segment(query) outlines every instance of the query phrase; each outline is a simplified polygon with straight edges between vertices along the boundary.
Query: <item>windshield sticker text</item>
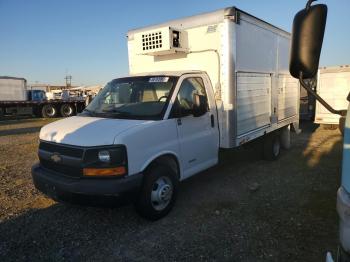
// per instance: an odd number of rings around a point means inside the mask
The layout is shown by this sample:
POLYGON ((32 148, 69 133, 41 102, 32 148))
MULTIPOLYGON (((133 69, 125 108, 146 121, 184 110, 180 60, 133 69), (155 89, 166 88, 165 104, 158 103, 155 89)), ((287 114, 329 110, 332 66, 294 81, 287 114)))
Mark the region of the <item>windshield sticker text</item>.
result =
POLYGON ((163 83, 168 82, 169 78, 170 77, 151 77, 149 80, 150 83, 163 83))

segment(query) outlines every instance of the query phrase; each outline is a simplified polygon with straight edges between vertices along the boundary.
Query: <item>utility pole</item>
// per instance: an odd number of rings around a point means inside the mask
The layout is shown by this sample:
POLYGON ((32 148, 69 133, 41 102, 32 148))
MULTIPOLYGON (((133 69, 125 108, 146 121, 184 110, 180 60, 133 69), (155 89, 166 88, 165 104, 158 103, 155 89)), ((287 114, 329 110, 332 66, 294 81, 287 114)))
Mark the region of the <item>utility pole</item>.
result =
POLYGON ((72 76, 70 75, 66 75, 65 79, 66 81, 66 89, 69 89, 71 86, 72 76))

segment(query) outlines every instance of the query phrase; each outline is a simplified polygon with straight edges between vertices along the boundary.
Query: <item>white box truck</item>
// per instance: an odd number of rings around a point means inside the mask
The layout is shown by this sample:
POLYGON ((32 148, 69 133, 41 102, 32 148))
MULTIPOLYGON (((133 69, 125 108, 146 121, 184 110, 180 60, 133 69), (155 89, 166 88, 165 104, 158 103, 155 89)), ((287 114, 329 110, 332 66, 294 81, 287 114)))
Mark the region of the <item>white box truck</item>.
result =
MULTIPOLYGON (((337 110, 346 110, 348 106, 349 102, 347 99, 347 97, 350 91, 350 65, 342 65, 344 66, 323 67, 319 69, 318 76, 318 82, 316 90, 318 95, 322 97, 329 105, 337 110)), ((323 106, 318 102, 316 102, 315 123, 325 125, 335 126, 339 125, 340 115, 331 113, 323 106)))
POLYGON ((130 76, 115 79, 108 83, 81 115, 52 123, 43 127, 40 132, 39 163, 33 166, 32 173, 34 184, 38 189, 56 200, 95 204, 106 203, 106 199, 135 200, 136 207, 140 214, 149 219, 157 219, 167 214, 173 206, 176 197, 178 182, 190 177, 218 163, 219 148, 234 148, 258 138, 262 139, 265 159, 276 159, 282 146, 289 148, 289 130, 292 125, 298 131, 299 111, 299 83, 290 76, 288 69, 290 34, 241 10, 233 7, 173 21, 128 32, 128 43, 130 76))
POLYGON ((22 78, 5 76, 0 76, 0 119, 5 116, 22 115, 34 115, 40 117, 47 117, 51 118, 60 115, 64 117, 68 117, 80 112, 84 109, 85 105, 84 101, 69 99, 62 99, 48 100, 44 90, 28 88, 26 79, 22 78))

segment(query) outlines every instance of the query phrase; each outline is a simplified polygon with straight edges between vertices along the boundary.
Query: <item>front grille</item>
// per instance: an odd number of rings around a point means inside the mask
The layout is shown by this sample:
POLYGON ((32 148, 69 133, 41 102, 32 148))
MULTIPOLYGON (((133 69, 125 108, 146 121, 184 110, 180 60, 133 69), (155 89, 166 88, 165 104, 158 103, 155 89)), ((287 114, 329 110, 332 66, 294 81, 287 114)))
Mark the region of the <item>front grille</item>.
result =
POLYGON ((82 176, 82 168, 78 167, 74 167, 60 164, 55 163, 49 160, 47 160, 40 158, 40 162, 42 166, 43 167, 47 169, 55 172, 60 173, 63 175, 71 177, 75 177, 77 178, 82 176))
POLYGON ((42 167, 69 177, 81 177, 83 172, 82 171, 81 162, 83 158, 84 150, 85 149, 74 146, 58 144, 41 141, 39 147, 39 157, 42 167), (62 163, 56 163, 48 157, 53 153, 58 154, 62 157, 62 163), (73 162, 67 163, 63 158, 68 157, 76 159, 75 163, 73 162))
POLYGON ((84 151, 82 148, 74 147, 76 146, 63 145, 45 142, 41 141, 39 147, 39 149, 49 152, 55 153, 59 153, 59 154, 68 156, 82 159, 84 151))

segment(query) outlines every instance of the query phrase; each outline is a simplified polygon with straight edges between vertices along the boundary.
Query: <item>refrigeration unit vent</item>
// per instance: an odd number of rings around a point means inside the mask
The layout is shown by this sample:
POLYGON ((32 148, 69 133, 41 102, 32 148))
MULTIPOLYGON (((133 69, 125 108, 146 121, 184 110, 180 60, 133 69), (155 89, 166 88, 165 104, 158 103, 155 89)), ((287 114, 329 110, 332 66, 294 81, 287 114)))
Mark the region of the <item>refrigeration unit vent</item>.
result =
POLYGON ((142 41, 143 51, 148 50, 153 50, 157 49, 162 48, 163 45, 162 40, 162 32, 160 31, 156 32, 154 32, 146 34, 142 34, 142 41))
POLYGON ((135 38, 137 42, 138 49, 140 50, 139 54, 146 55, 150 55, 155 56, 173 54, 179 52, 188 52, 188 43, 187 32, 168 27, 160 28, 135 34, 135 38))

